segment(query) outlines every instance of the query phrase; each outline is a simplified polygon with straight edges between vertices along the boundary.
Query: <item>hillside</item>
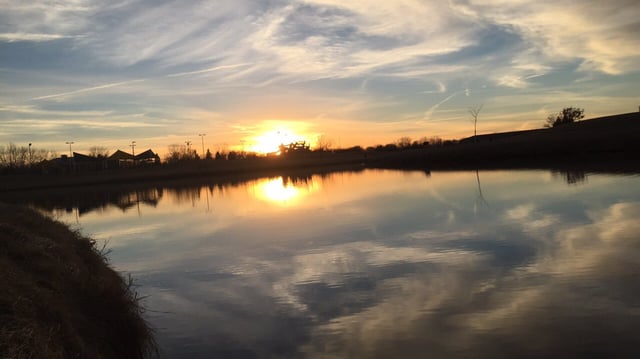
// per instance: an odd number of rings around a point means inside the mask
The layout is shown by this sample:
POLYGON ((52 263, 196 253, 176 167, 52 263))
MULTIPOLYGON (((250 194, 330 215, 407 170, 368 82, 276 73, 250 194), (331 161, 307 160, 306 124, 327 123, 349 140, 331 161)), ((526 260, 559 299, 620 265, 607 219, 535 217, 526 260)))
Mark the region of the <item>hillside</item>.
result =
POLYGON ((460 143, 483 142, 487 142, 499 140, 504 140, 508 138, 520 138, 540 136, 543 137, 552 137, 559 134, 577 136, 582 136, 602 139, 608 137, 612 138, 619 137, 625 137, 631 131, 640 129, 640 112, 629 113, 609 116, 585 120, 553 128, 549 128, 519 131, 514 131, 490 134, 478 135, 474 140, 474 137, 470 137, 460 140, 460 143))
POLYGON ((405 153, 395 153, 374 160, 384 165, 399 164, 419 164, 428 168, 465 166, 474 165, 482 166, 493 165, 501 165, 506 166, 531 164, 539 167, 548 164, 606 161, 636 161, 640 152, 640 112, 635 112, 586 120, 553 128, 487 134, 463 139, 456 145, 434 148, 413 150, 405 153))

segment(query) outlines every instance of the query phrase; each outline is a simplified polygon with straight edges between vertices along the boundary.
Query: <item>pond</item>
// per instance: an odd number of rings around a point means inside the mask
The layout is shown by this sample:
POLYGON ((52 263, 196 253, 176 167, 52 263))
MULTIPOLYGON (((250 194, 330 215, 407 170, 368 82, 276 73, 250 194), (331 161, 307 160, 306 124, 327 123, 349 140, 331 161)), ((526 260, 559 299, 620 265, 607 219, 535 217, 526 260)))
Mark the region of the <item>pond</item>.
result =
POLYGON ((273 177, 235 183, 174 188, 157 187, 122 194, 97 206, 73 206, 53 212, 56 217, 107 245, 112 266, 134 277, 147 309, 146 316, 155 329, 163 358, 317 358, 529 357, 558 356, 640 356, 637 338, 640 327, 640 177, 636 175, 592 174, 535 170, 505 171, 414 172, 366 170, 299 177, 273 177))

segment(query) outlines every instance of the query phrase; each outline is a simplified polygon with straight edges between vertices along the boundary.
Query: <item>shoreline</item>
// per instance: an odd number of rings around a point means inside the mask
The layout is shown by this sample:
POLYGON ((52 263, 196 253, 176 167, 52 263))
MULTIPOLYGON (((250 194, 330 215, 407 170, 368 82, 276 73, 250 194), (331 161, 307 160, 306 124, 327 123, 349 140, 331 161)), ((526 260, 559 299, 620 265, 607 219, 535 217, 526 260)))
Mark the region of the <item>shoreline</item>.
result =
POLYGON ((607 167, 621 166, 633 169, 640 168, 640 140, 640 112, 610 116, 577 122, 549 129, 541 129, 490 134, 463 139, 450 145, 366 150, 359 148, 344 150, 292 153, 275 157, 259 157, 231 160, 193 160, 180 163, 130 168, 79 171, 75 173, 30 173, 0 174, 0 193, 25 190, 65 188, 110 184, 128 185, 199 178, 217 178, 240 177, 255 178, 295 171, 347 171, 365 168, 436 170, 442 169, 531 168, 586 167, 597 165, 607 167))
POLYGON ((472 158, 448 151, 437 153, 433 151, 409 150, 374 156, 368 154, 355 156, 351 154, 347 156, 338 155, 332 158, 319 161, 315 158, 275 161, 271 159, 239 160, 232 163, 189 163, 182 166, 166 165, 150 168, 108 170, 73 174, 21 174, 0 176, 0 198, 13 192, 68 189, 96 186, 145 186, 166 183, 188 181, 200 182, 204 181, 249 180, 272 176, 286 176, 292 173, 315 174, 376 169, 418 170, 429 171, 509 169, 538 169, 622 172, 640 170, 639 153, 635 151, 627 152, 611 152, 580 154, 551 157, 522 156, 510 157, 472 158))
POLYGON ((36 357, 59 358, 79 357, 86 358, 146 358, 158 353, 152 331, 143 317, 144 308, 132 287, 132 279, 123 277, 109 266, 104 252, 95 247, 95 241, 71 230, 68 226, 27 207, 0 203, 0 309, 0 358, 29 358, 36 357))

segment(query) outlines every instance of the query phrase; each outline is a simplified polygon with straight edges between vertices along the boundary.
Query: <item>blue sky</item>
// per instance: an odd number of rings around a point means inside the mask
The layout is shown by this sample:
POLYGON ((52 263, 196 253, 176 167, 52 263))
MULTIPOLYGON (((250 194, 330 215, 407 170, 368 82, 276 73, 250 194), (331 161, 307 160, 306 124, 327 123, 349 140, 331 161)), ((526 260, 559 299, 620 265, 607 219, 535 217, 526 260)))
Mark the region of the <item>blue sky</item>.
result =
POLYGON ((125 150, 131 142, 163 153, 169 145, 191 141, 200 149, 200 133, 205 133, 205 147, 215 150, 254 146, 263 132, 291 133, 313 142, 322 134, 336 146, 369 145, 392 142, 402 136, 458 138, 474 133, 468 108, 483 105, 478 122, 478 133, 543 127, 546 116, 567 106, 584 107, 586 118, 637 111, 640 103, 640 10, 636 1, 512 1, 416 0, 370 1, 307 0, 291 1, 267 0, 170 1, 130 0, 22 1, 0 0, 0 144, 17 143, 66 152, 65 141, 75 141, 74 150, 82 152, 95 145, 125 150))

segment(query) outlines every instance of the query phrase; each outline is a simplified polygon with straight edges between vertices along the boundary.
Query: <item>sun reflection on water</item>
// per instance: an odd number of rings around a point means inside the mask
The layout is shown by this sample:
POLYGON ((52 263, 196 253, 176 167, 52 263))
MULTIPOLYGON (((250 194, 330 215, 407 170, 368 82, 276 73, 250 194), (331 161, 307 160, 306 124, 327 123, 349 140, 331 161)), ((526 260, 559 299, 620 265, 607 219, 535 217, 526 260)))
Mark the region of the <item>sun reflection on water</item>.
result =
POLYGON ((309 178, 299 180, 281 177, 277 177, 256 182, 252 191, 258 199, 283 205, 293 205, 298 203, 306 196, 318 190, 320 186, 317 181, 313 181, 309 178))

